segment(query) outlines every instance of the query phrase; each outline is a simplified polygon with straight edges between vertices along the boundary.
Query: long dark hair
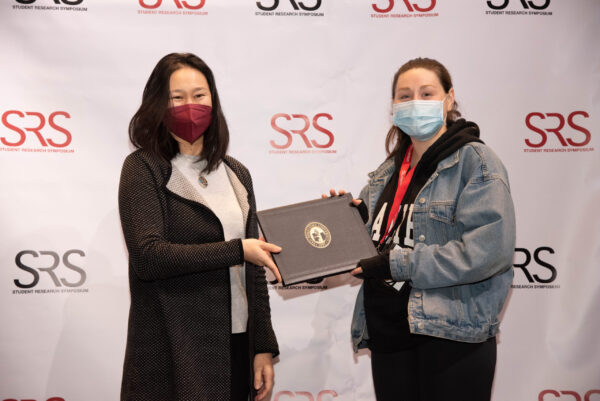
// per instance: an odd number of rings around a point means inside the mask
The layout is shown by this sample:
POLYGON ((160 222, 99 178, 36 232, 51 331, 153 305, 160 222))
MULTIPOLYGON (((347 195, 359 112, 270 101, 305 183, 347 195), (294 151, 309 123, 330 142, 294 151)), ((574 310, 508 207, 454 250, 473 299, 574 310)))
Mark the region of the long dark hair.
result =
MULTIPOLYGON (((451 77, 446 67, 436 60, 427 58, 416 58, 407 62, 398 69, 393 78, 392 87, 392 102, 395 98, 395 94, 397 81, 400 75, 409 70, 416 68, 423 68, 434 72, 437 76, 445 92, 448 93, 453 86, 451 77)), ((394 157, 398 152, 403 153, 408 147, 410 143, 410 137, 397 127, 392 125, 387 134, 385 143, 388 159, 394 157)), ((458 109, 458 103, 455 101, 452 108, 448 111, 445 124, 449 125, 458 119, 461 115, 458 109)))
POLYGON ((134 146, 143 149, 164 160, 169 161, 179 152, 178 142, 171 136, 163 121, 170 99, 169 84, 171 74, 182 67, 190 67, 196 69, 206 77, 212 97, 212 121, 204 135, 202 152, 200 156, 207 161, 206 172, 215 170, 227 152, 229 141, 229 133, 226 121, 221 108, 219 97, 212 71, 205 62, 195 55, 190 53, 172 53, 163 57, 154 68, 144 88, 141 105, 130 121, 129 128, 129 138, 134 146))

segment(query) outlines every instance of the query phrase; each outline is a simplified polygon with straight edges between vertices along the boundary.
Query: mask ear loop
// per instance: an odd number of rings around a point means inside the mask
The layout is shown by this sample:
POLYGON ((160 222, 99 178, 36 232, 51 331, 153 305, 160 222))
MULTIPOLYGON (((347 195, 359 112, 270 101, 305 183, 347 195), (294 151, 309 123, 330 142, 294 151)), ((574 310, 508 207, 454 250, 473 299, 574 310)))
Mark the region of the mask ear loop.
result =
MULTIPOLYGON (((449 93, 448 92, 442 101, 442 111, 444 115, 444 106, 445 102, 447 99, 449 95, 449 93)), ((450 110, 449 108, 448 110, 443 117, 444 126, 448 127, 447 126, 446 121, 448 114, 450 110)))
MULTIPOLYGON (((446 115, 444 117, 444 125, 446 125, 447 115, 448 117, 449 112, 453 109, 453 105, 451 109, 449 106, 447 113, 446 111, 446 115)), ((448 98, 450 94, 448 92, 442 101, 445 102, 448 98)))

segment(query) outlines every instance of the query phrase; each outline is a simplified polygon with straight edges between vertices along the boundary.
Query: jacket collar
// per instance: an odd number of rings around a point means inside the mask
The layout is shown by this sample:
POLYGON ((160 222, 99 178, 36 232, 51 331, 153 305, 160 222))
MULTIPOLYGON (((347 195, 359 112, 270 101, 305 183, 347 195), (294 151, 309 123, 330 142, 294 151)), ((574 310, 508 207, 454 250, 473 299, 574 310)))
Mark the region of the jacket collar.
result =
MULTIPOLYGON (((393 159, 387 159, 374 171, 368 173, 372 183, 374 183, 379 180, 386 180, 394 171, 396 167, 393 159)), ((459 149, 438 163, 438 165, 435 171, 438 172, 444 170, 453 166, 459 162, 460 158, 459 154, 461 149, 459 149)))
POLYGON ((369 173, 368 175, 373 183, 379 180, 384 180, 392 174, 395 169, 395 164, 393 158, 391 158, 383 162, 376 170, 369 173))
POLYGON ((436 172, 447 169, 455 165, 459 162, 459 157, 460 149, 458 149, 450 155, 444 159, 439 162, 437 168, 436 167, 436 172))

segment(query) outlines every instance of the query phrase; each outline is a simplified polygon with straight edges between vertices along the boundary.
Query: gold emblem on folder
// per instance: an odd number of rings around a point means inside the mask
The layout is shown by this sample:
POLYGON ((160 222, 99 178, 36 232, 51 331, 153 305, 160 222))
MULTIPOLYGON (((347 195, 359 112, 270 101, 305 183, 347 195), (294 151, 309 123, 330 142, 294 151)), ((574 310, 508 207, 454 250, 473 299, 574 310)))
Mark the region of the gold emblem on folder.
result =
POLYGON ((328 228, 324 224, 317 222, 311 222, 306 225, 304 232, 307 242, 312 246, 316 248, 326 248, 330 244, 331 240, 331 234, 328 228))

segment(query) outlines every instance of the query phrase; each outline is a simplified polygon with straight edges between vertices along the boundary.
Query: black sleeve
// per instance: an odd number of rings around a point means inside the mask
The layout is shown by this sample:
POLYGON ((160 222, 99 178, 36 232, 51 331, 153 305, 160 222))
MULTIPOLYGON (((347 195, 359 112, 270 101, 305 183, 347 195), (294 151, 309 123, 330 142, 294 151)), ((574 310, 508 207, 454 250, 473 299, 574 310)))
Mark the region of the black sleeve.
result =
POLYGON ((358 266, 362 267, 363 272, 361 276, 365 278, 386 279, 391 279, 391 273, 389 261, 389 253, 384 253, 376 256, 359 260, 358 266))
POLYGON ((357 206, 356 206, 362 219, 365 224, 368 222, 368 217, 369 219, 368 213, 368 209, 364 201, 365 200, 360 199, 361 201, 361 203, 357 206))
POLYGON ((135 153, 126 158, 122 170, 119 188, 119 211, 124 237, 128 250, 132 268, 137 276, 142 280, 150 281, 164 279, 198 272, 225 268, 243 263, 243 249, 241 239, 200 244, 180 244, 169 242, 165 237, 165 221, 164 206, 159 198, 162 188, 157 179, 157 172, 144 160, 135 153))

